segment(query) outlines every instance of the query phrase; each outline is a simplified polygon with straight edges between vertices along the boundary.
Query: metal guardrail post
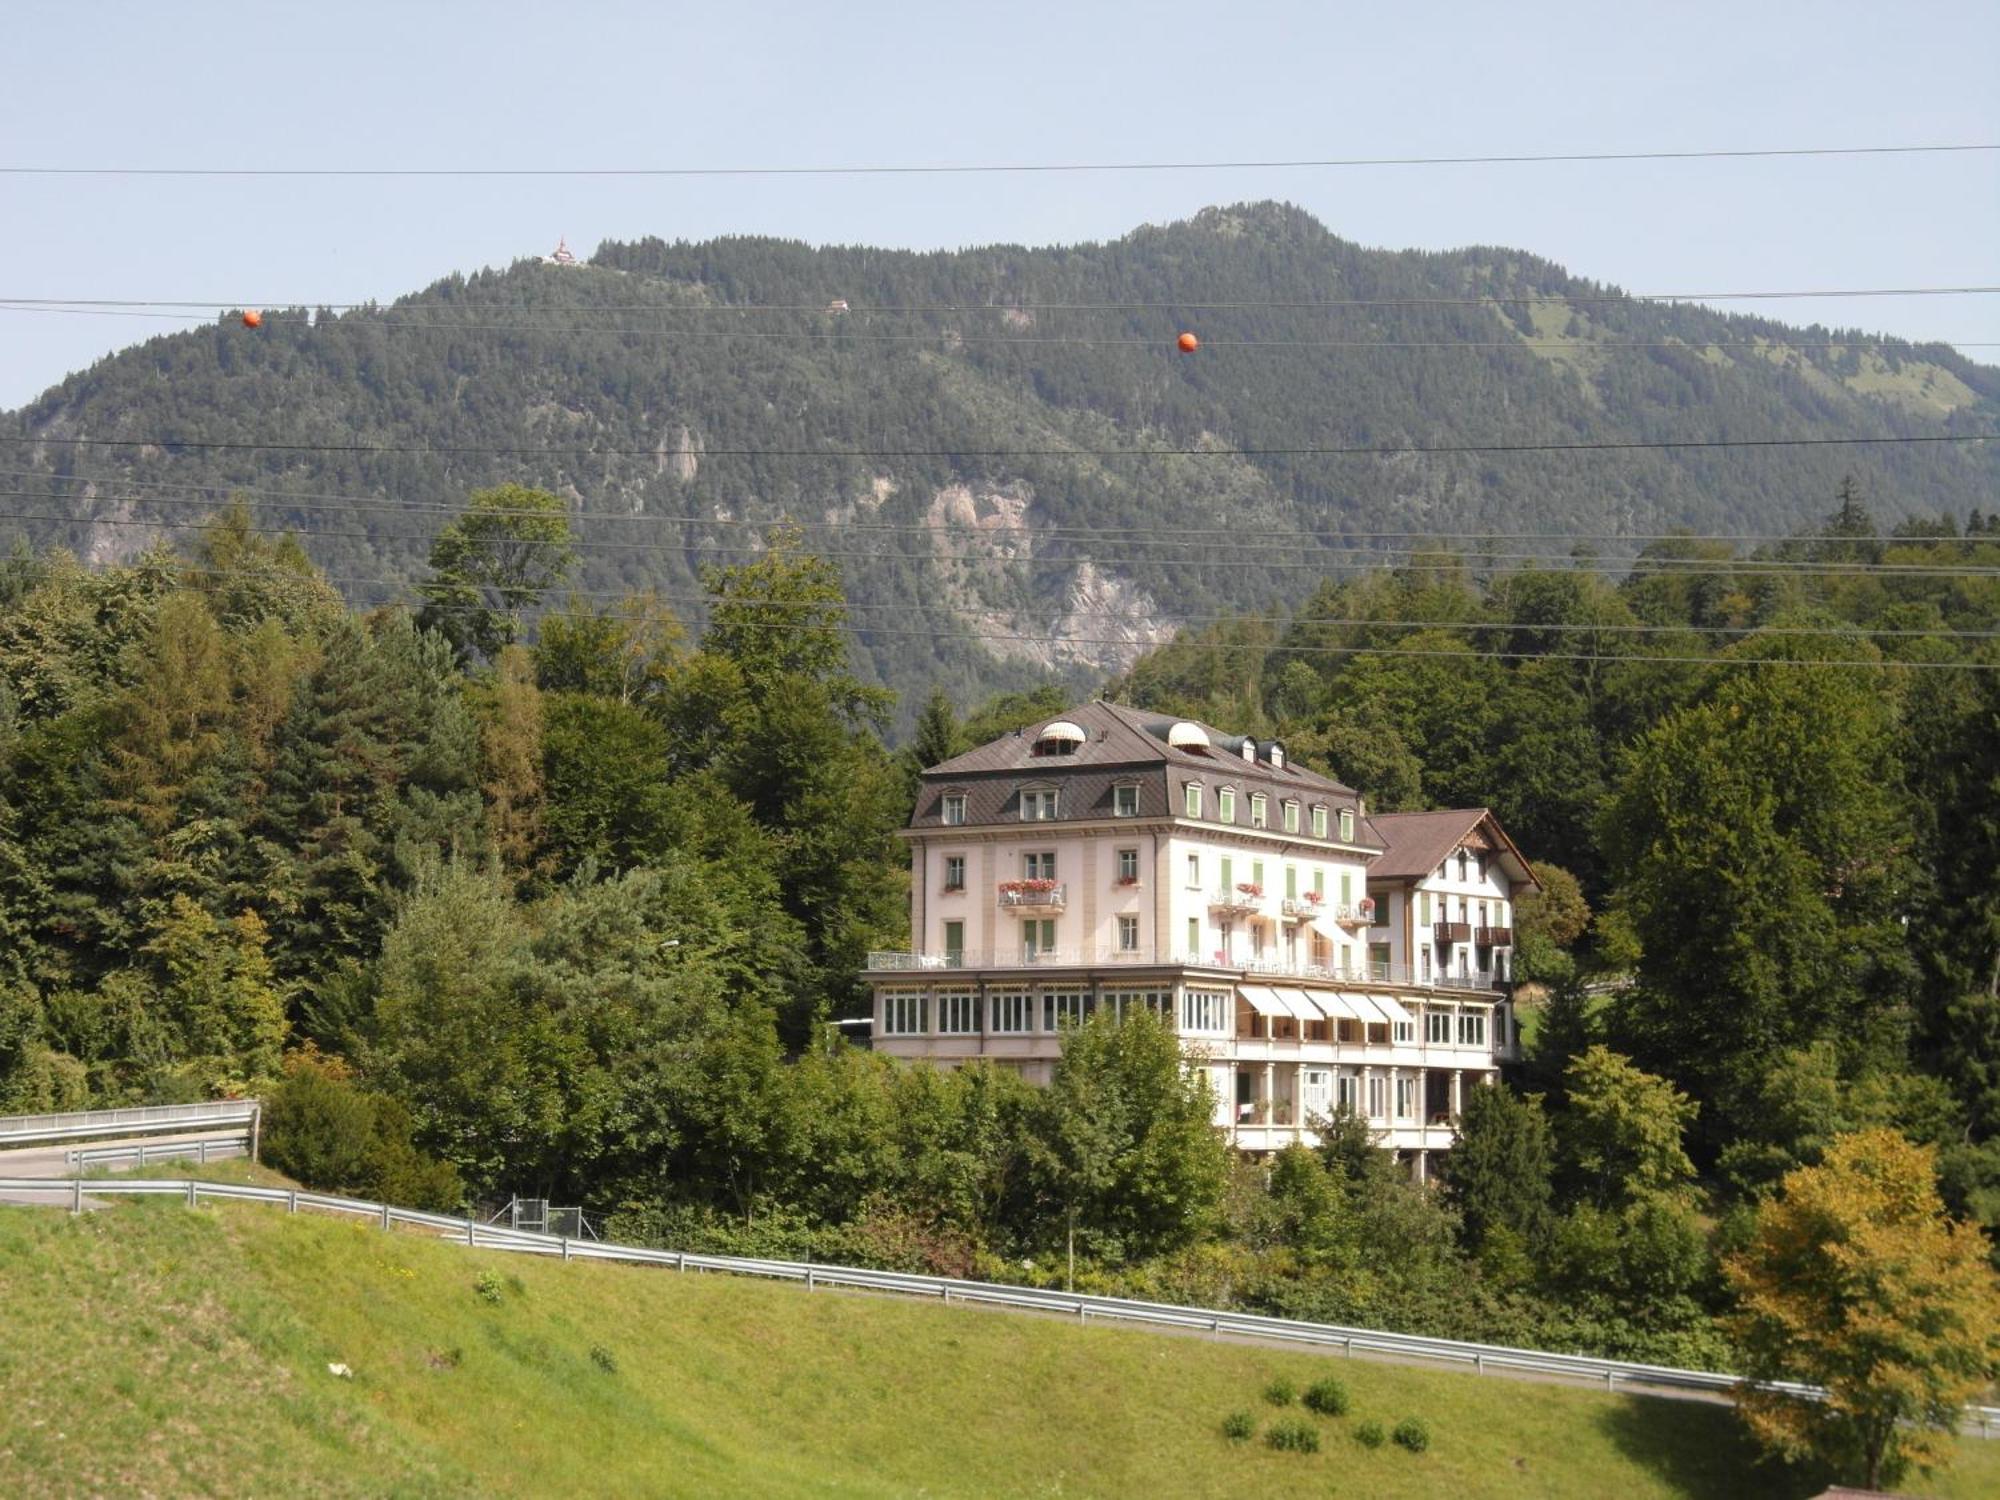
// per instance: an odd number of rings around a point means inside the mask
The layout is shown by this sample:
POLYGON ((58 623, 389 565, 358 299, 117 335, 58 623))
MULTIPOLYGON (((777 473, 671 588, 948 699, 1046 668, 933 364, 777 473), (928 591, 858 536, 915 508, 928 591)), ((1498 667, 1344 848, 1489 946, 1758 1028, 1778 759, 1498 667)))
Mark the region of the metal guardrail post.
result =
POLYGON ((198 1208, 198 1187, 195 1181, 189 1180, 186 1185, 186 1201, 189 1208, 198 1208))
POLYGON ((298 1211, 298 1192, 294 1189, 287 1192, 287 1210, 289 1214, 296 1215, 298 1211))
POLYGON ((389 1204, 385 1203, 381 1206, 380 1226, 383 1231, 388 1231, 391 1227, 391 1210, 389 1204))
POLYGON ((81 1177, 72 1180, 72 1196, 71 1211, 72 1215, 80 1215, 82 1208, 83 1191, 81 1177))

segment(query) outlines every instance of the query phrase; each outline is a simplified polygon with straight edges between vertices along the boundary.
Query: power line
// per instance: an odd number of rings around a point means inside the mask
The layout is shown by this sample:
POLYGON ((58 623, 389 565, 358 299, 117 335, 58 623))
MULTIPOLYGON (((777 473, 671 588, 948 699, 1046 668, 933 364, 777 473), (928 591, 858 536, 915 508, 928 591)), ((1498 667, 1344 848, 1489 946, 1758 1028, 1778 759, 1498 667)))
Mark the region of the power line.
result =
MULTIPOLYGON (((899 559, 904 561, 950 563, 1018 571, 1068 571, 1085 562, 1112 569, 1167 568, 1205 572, 1327 573, 1339 567, 1358 568, 1402 558, 1414 563, 1432 550, 1422 547, 1372 548, 1358 547, 1323 548, 1317 557, 1295 560, 1253 560, 1088 554, 1004 559, 987 553, 930 550, 920 553, 887 554, 880 549, 812 548, 814 556, 834 561, 899 559)), ((1632 575, 1752 577, 1763 576, 1845 577, 1876 576, 1954 579, 2000 577, 2000 566, 1795 560, 1637 558, 1623 565, 1632 575)), ((640 542, 567 537, 559 539, 523 538, 515 546, 560 546, 586 552, 656 554, 699 553, 713 558, 757 558, 765 552, 754 540, 722 545, 675 547, 660 541, 640 542)), ((180 520, 109 516, 92 518, 0 511, 0 519, 62 527, 133 527, 151 530, 207 530, 213 519, 180 520)), ((430 533, 383 535, 369 531, 314 530, 302 533, 307 539, 419 545, 434 540, 430 533)), ((1553 559, 1545 553, 1476 549, 1448 554, 1451 562, 1548 563, 1553 559)), ((289 531, 251 528, 254 534, 281 538, 289 531)))
MULTIPOLYGON (((1265 540, 1245 541, 1242 526, 1204 528, 1149 524, 1048 524, 1033 527, 1036 538, 1157 538, 1162 545, 1192 546, 1195 539, 1218 538, 1223 542, 1199 542, 1205 551, 1233 546, 1243 550, 1270 550, 1294 542, 1348 542, 1408 539, 1424 550, 1431 544, 1464 541, 1647 543, 1659 541, 1733 544, 1854 543, 1854 536, 1828 533, 1703 533, 1684 528, 1662 532, 1505 531, 1498 529, 1451 531, 1432 529, 1363 530, 1260 527, 1255 535, 1265 540)), ((128 489, 197 491, 226 500, 246 494, 302 511, 347 510, 395 514, 457 516, 466 509, 462 503, 405 502, 328 492, 287 490, 221 481, 201 482, 0 468, 0 478, 32 478, 59 485, 115 484, 128 489)), ((766 532, 776 525, 793 525, 807 532, 851 532, 934 536, 956 530, 923 522, 831 521, 782 516, 763 520, 727 518, 692 512, 582 512, 571 514, 576 522, 662 525, 675 524, 766 532)), ((0 491, 13 497, 210 506, 216 502, 191 495, 132 494, 85 496, 40 496, 32 490, 0 491)), ((1883 546, 2000 545, 2000 535, 1872 537, 1883 546)), ((494 517, 544 517, 547 510, 496 506, 480 512, 494 517)))
MULTIPOLYGON (((1153 337, 983 334, 941 329, 922 333, 872 333, 841 329, 696 329, 555 323, 530 324, 384 318, 369 321, 365 327, 417 332, 594 335, 733 341, 785 341, 932 345, 941 342, 988 345, 1173 348, 1176 334, 1170 331, 1153 337)), ((1482 349, 1667 349, 1756 348, 1776 351, 1866 348, 1889 345, 1917 348, 1940 344, 1960 349, 2000 347, 2000 341, 1971 341, 1946 338, 1912 339, 1894 335, 1872 335, 1836 340, 1757 338, 1740 340, 1540 338, 1398 340, 1392 339, 1257 339, 1203 335, 1201 348, 1482 349)), ((17 306, 0 303, 0 312, 49 313, 189 321, 205 325, 212 319, 193 313, 17 306)), ((283 327, 288 321, 266 314, 264 328, 283 327)), ((298 319, 295 325, 321 330, 298 319)))
MULTIPOLYGON (((1747 300, 1826 299, 1996 294, 2000 285, 1974 284, 1911 287, 1619 293, 1582 295, 1565 291, 1495 293, 1473 297, 1372 297, 1292 300, 1170 300, 1166 301, 871 304, 848 301, 852 315, 1065 311, 1242 310, 1300 310, 1395 306, 1485 306, 1556 301, 1566 304, 1634 304, 1747 300)), ((348 302, 292 297, 247 298, 141 299, 0 296, 0 305, 61 307, 239 309, 246 307, 320 309, 337 311, 388 310, 400 304, 375 300, 348 302)), ((714 315, 754 312, 827 314, 827 304, 728 303, 676 304, 656 302, 592 304, 578 311, 714 315)))
MULTIPOLYGON (((722 457, 892 460, 914 458, 965 458, 1086 457, 1114 458, 1383 457, 1423 455, 1755 449, 1981 443, 2000 438, 2000 433, 1843 437, 1723 439, 1650 439, 1599 441, 1417 445, 1294 446, 1261 448, 1196 447, 1108 448, 1085 446, 1006 449, 956 448, 903 449, 705 448, 697 455, 705 460, 722 457)), ((165 450, 338 453, 443 456, 529 456, 578 454, 599 457, 659 457, 658 447, 629 448, 582 445, 457 445, 267 442, 140 437, 122 439, 0 434, 0 442, 92 448, 149 447, 165 450)))
POLYGON ((1986 153, 2000 150, 1995 143, 1928 144, 1459 155, 1272 159, 1123 161, 1101 162, 882 164, 810 166, 495 167, 182 167, 0 165, 0 175, 26 177, 252 178, 650 178, 908 176, 1313 169, 1865 157, 1986 153))

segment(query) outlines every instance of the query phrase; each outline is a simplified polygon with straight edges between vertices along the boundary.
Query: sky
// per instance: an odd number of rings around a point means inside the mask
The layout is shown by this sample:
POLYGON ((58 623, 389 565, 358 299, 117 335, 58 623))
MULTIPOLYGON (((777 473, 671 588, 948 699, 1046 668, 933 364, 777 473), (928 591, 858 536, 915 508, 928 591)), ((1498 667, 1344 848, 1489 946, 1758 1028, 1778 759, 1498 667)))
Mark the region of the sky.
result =
MULTIPOLYGON (((2000 143, 2000 7, 1987 0, 1656 5, 1247 3, 781 4, 542 3, 67 3, 0 15, 9 86, 0 96, 0 166, 237 168, 802 166, 1325 158, 2000 143)), ((956 176, 485 179, 0 177, 0 297, 197 299, 238 307, 389 299, 449 274, 603 240, 753 233, 922 248, 1107 239, 1214 204, 1275 197, 1302 205, 1343 238, 1382 248, 1512 245, 1636 292, 1798 290, 2000 283, 2000 155, 956 176)), ((0 408, 11 408, 114 349, 184 322, 0 310, 0 408)), ((2000 295, 1753 304, 1790 320, 1962 343, 1971 357, 2000 364, 2000 295)))

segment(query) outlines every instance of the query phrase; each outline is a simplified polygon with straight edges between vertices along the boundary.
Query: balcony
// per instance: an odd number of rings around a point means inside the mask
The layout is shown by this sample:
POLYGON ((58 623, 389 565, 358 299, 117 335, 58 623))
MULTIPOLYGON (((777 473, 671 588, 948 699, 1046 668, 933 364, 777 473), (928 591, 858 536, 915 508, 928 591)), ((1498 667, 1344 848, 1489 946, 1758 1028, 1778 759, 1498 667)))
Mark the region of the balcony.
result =
POLYGON ((1479 926, 1474 929, 1473 941, 1477 945, 1483 947, 1504 946, 1511 947, 1513 943, 1513 931, 1511 927, 1479 926))
POLYGON ((1322 899, 1308 896, 1283 898, 1281 908, 1283 917, 1289 921, 1309 921, 1321 916, 1331 914, 1334 909, 1327 906, 1322 899))
POLYGON ((1464 991, 1490 996, 1507 988, 1508 976, 1499 970, 1468 970, 1456 973, 1421 974, 1404 965, 1383 962, 1346 966, 1319 964, 1273 952, 1258 956, 1240 953, 1131 950, 1082 946, 1032 950, 1019 945, 988 950, 876 951, 867 954, 866 968, 873 973, 1039 968, 1195 968, 1228 971, 1260 978, 1293 978, 1356 986, 1386 985, 1429 990, 1464 991))
POLYGON ((1062 912, 1066 903, 1066 885, 1052 880, 1029 879, 1003 882, 998 886, 998 901, 1001 908, 1026 912, 1062 912))
POLYGON ((1213 910, 1234 914, 1254 915, 1261 914, 1264 908, 1264 894, 1261 886, 1251 883, 1239 883, 1231 887, 1226 887, 1212 893, 1208 905, 1213 910))
POLYGON ((1469 923, 1462 922, 1438 922, 1435 926, 1435 941, 1440 946, 1448 946, 1453 944, 1471 942, 1472 928, 1469 923))

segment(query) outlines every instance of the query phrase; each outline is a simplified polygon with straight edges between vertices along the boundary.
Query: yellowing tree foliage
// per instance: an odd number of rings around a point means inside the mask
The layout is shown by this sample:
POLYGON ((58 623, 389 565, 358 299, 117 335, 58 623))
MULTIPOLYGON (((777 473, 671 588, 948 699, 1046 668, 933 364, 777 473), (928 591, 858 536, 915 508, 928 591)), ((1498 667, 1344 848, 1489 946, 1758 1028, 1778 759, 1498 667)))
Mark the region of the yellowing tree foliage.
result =
POLYGON ((1962 1409, 2000 1369, 2000 1288, 1978 1231, 1948 1218, 1936 1191, 1934 1153, 1884 1128, 1846 1135, 1829 1149, 1821 1165, 1793 1170, 1759 1211, 1754 1238, 1723 1267, 1739 1304, 1730 1329, 1746 1353, 1745 1383, 1738 1391, 1739 1410, 1760 1440, 1788 1455, 1814 1454, 1876 1488, 1912 1462, 1926 1469, 1947 1461, 1962 1409), (1827 1390, 1823 1402, 1760 1388, 1759 1381, 1806 1381, 1827 1390))

